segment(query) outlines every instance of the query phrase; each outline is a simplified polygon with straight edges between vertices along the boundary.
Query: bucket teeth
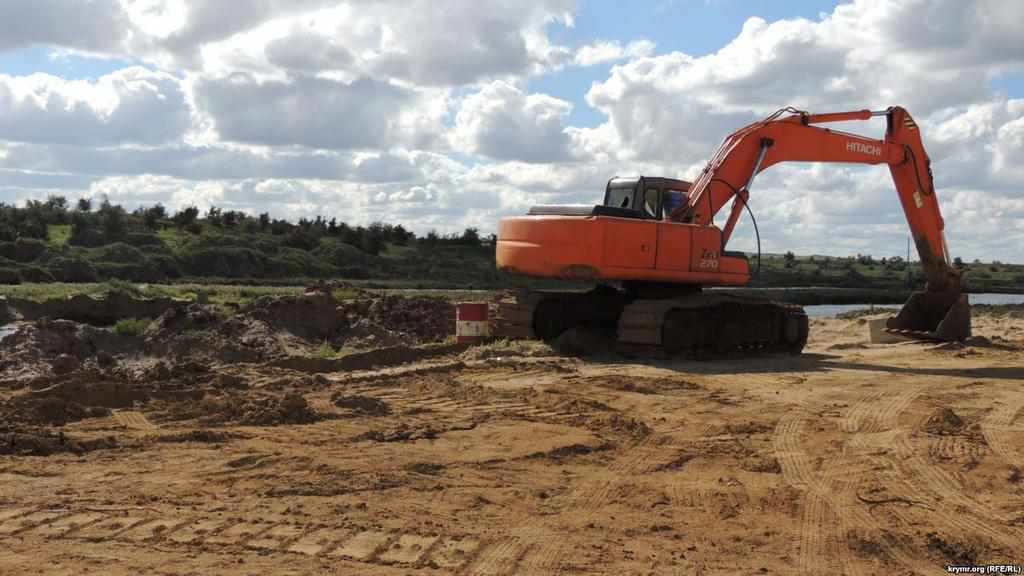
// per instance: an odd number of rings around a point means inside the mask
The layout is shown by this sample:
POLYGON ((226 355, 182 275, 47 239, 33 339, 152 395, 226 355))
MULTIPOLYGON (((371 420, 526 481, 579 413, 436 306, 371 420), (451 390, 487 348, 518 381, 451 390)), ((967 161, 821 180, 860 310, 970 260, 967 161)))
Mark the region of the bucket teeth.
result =
POLYGON ((971 319, 968 295, 960 293, 930 292, 914 292, 907 301, 896 316, 888 320, 887 327, 890 331, 922 338, 946 341, 962 341, 971 336, 971 319))

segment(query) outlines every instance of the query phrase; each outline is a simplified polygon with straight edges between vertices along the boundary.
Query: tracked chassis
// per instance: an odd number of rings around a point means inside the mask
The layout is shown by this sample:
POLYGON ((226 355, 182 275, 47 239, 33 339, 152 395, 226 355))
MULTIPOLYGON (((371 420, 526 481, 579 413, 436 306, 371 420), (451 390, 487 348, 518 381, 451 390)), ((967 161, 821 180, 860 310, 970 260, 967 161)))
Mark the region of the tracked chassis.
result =
POLYGON ((533 291, 516 294, 514 300, 500 303, 496 311, 493 332, 497 337, 554 339, 567 330, 578 327, 601 332, 623 343, 661 346, 670 353, 704 352, 726 353, 745 351, 786 351, 798 355, 806 344, 808 333, 808 319, 802 307, 758 298, 739 296, 717 291, 695 291, 654 297, 638 297, 628 291, 602 286, 586 292, 533 291))

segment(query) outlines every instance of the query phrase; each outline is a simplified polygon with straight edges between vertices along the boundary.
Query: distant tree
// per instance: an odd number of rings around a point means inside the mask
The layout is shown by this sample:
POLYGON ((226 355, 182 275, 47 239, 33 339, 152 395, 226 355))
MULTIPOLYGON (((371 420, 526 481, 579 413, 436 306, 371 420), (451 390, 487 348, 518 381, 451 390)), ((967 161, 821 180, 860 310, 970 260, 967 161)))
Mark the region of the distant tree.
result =
POLYGON ((270 226, 271 233, 274 235, 282 235, 288 232, 293 226, 285 220, 275 219, 271 221, 270 226))
POLYGON ((954 267, 959 268, 957 269, 962 269, 966 266, 965 265, 961 257, 957 256, 958 257, 955 257, 953 261, 954 267))
POLYGON ((438 231, 431 229, 424 238, 423 241, 426 245, 431 246, 438 244, 440 241, 440 237, 437 232, 438 231))
POLYGON ((406 230, 401 224, 395 226, 392 232, 393 239, 392 240, 396 245, 405 246, 414 238, 414 234, 411 232, 406 230))
POLYGON ((172 219, 176 227, 180 229, 188 229, 192 224, 197 223, 199 212, 198 208, 194 206, 189 206, 180 210, 174 215, 172 219))
POLYGON ((480 246, 480 238, 478 229, 474 227, 466 228, 459 239, 459 243, 468 246, 480 246))
POLYGON ((81 212, 90 212, 92 209, 92 203, 91 199, 86 197, 78 198, 77 205, 77 210, 81 212))
POLYGON ((794 253, 788 250, 784 255, 784 260, 785 264, 784 264, 786 268, 793 268, 796 264, 796 258, 794 253))
POLYGON ((144 210, 142 216, 145 227, 150 230, 157 230, 160 226, 159 222, 167 217, 166 210, 162 204, 158 203, 153 206, 144 210))
POLYGON ((298 226, 291 229, 287 234, 285 241, 285 245, 307 251, 315 249, 319 244, 319 233, 311 226, 302 227, 298 226))
POLYGON ((210 206, 207 212, 206 217, 207 222, 213 226, 217 227, 221 227, 223 223, 222 216, 222 210, 214 206, 210 206))
POLYGON ((125 210, 119 205, 114 205, 110 203, 109 199, 104 199, 98 212, 100 219, 100 223, 104 236, 105 242, 112 242, 123 237, 127 231, 127 220, 125 210))
POLYGON ((366 253, 376 255, 380 253, 384 246, 382 238, 378 235, 370 233, 364 233, 362 235, 359 247, 366 253))
POLYGON ((68 203, 66 197, 57 195, 50 195, 44 204, 44 209, 45 219, 48 224, 68 224, 69 220, 68 209, 68 203))
POLYGON ((266 212, 260 214, 258 218, 259 220, 259 229, 265 232, 270 225, 271 220, 269 214, 266 212))
POLYGON ((231 228, 235 227, 241 218, 244 218, 244 214, 234 211, 227 211, 223 213, 222 220, 224 227, 231 228))

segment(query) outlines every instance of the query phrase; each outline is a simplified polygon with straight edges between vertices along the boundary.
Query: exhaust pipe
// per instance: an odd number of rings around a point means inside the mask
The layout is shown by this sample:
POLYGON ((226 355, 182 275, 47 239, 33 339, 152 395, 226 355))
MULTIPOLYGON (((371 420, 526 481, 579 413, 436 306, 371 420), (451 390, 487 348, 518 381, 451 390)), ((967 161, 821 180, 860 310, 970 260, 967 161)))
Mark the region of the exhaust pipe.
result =
POLYGON ((897 315, 886 322, 888 331, 919 338, 944 341, 962 341, 971 336, 971 316, 968 295, 960 292, 938 292, 914 291, 897 315))

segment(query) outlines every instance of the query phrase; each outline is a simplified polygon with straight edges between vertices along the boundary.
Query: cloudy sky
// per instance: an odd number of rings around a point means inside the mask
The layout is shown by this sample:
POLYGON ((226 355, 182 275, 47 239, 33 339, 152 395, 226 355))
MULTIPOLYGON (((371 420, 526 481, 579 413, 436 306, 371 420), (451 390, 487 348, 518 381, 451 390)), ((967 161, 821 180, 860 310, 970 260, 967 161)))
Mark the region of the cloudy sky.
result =
MULTIPOLYGON (((818 112, 904 105, 925 134, 954 256, 1024 262, 1024 1, 884 0, 775 2, 767 0, 655 0, 645 3, 567 0, 0 0, 0 201, 10 203, 53 195, 100 197, 131 206, 161 202, 171 208, 212 205, 291 218, 320 214, 359 224, 381 219, 417 230, 457 231, 472 225, 490 233, 501 216, 524 213, 531 204, 598 202, 608 177, 636 173, 693 179, 727 133, 787 105, 818 112)), ((806 253, 895 255, 905 252, 907 229, 886 168, 784 163, 765 172, 754 186, 750 204, 759 222, 764 250, 806 253)), ((745 220, 729 248, 753 248, 752 232, 745 220)), ((880 138, 885 124, 876 120, 853 128, 880 138)))

